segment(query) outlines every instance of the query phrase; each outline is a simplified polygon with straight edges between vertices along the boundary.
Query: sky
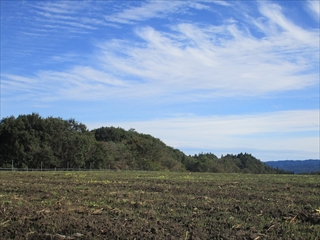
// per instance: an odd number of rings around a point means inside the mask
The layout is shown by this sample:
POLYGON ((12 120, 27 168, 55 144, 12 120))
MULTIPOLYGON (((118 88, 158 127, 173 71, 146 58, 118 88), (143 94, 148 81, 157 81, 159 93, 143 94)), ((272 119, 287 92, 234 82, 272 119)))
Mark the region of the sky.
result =
POLYGON ((73 118, 87 126, 90 130, 104 126, 120 127, 127 130, 133 128, 138 132, 151 135, 189 155, 210 152, 218 156, 227 154, 250 153, 262 161, 319 159, 319 120, 319 38, 320 10, 319 1, 296 0, 268 1, 171 1, 167 0, 133 1, 49 1, 19 0, 11 1, 1 0, 1 104, 0 119, 25 114, 37 113, 44 117, 52 116, 67 119, 73 118))

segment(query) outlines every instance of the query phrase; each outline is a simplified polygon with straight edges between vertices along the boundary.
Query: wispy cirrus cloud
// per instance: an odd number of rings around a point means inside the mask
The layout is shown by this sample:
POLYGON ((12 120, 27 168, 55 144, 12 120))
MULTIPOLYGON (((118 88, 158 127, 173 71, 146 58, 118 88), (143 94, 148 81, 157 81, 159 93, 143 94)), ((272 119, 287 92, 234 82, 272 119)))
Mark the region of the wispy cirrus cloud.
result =
POLYGON ((1 90, 2 111, 6 115, 37 111, 78 118, 91 128, 106 125, 120 126, 128 129, 134 127, 140 132, 149 133, 164 140, 167 144, 184 150, 193 149, 193 152, 212 151, 219 154, 248 150, 252 154, 266 152, 270 161, 271 151, 303 159, 319 155, 319 103, 319 29, 316 23, 307 13, 319 17, 316 1, 294 2, 294 8, 281 2, 258 1, 253 4, 245 1, 203 1, 92 1, 34 1, 21 1, 14 4, 9 1, 2 3, 6 10, 1 15, 3 37, 1 36, 2 53, 1 90), (299 22, 289 15, 293 8, 299 15, 299 22), (298 7, 305 7, 302 12, 298 7))
POLYGON ((57 14, 67 14, 74 13, 77 9, 81 8, 82 2, 78 2, 78 4, 74 4, 73 2, 69 1, 60 1, 58 2, 39 2, 35 5, 33 5, 35 8, 40 10, 44 12, 52 13, 57 14))
POLYGON ((150 1, 145 4, 143 4, 140 6, 127 8, 124 10, 112 15, 104 16, 107 21, 119 23, 131 24, 135 22, 140 21, 151 18, 164 17, 169 13, 172 12, 176 12, 182 6, 187 4, 181 1, 169 1, 165 3, 167 4, 163 4, 163 2, 154 1, 150 1))
MULTIPOLYGON (((164 18, 173 13, 175 14, 179 13, 186 14, 190 8, 201 10, 207 9, 209 11, 210 7, 204 4, 206 3, 202 1, 200 2, 184 1, 170 1, 166 2, 156 1, 147 1, 146 3, 144 2, 139 6, 131 7, 117 12, 117 13, 105 16, 105 19, 110 22, 125 24, 133 24, 137 22, 142 21, 153 18, 164 18)), ((217 1, 217 3, 222 4, 227 4, 222 1, 217 1)))
POLYGON ((308 32, 310 44, 295 40, 290 37, 279 37, 284 33, 262 39, 255 38, 243 31, 233 24, 216 27, 209 26, 205 28, 192 24, 181 24, 175 27, 175 34, 161 32, 149 27, 137 29, 137 34, 144 41, 143 45, 129 46, 127 42, 115 41, 107 43, 101 48, 104 55, 102 59, 106 65, 111 65, 122 72, 134 76, 138 76, 157 87, 173 91, 206 90, 214 94, 229 95, 253 95, 276 91, 283 91, 302 88, 316 84, 318 79, 317 65, 317 46, 313 43, 317 42, 317 34, 308 32))
POLYGON ((65 72, 53 71, 39 71, 36 76, 30 77, 24 77, 8 74, 1 74, 2 88, 5 93, 5 98, 13 100, 24 98, 30 100, 40 99, 43 101, 54 101, 64 99, 87 99, 95 100, 116 97, 119 91, 123 92, 123 88, 127 88, 128 84, 106 73, 87 66, 78 66, 65 72))
POLYGON ((232 3, 231 5, 230 1, 215 0, 207 0, 209 1, 216 4, 228 7, 232 6, 232 3))
POLYGON ((35 31, 43 31, 44 28, 48 31, 62 29, 70 33, 81 33, 86 34, 93 30, 97 30, 98 27, 111 25, 104 20, 102 11, 95 4, 84 1, 78 1, 74 4, 76 2, 68 1, 61 1, 57 2, 38 2, 28 3, 30 6, 30 10, 35 21, 33 21, 30 27, 35 31), (88 15, 88 8, 92 11, 88 15))
POLYGON ((306 2, 307 6, 308 9, 314 18, 319 22, 320 20, 320 2, 318 1, 312 0, 310 0, 306 2))
POLYGON ((260 5, 259 9, 262 14, 270 21, 270 24, 273 29, 276 29, 272 26, 277 26, 284 30, 283 34, 281 35, 289 34, 289 36, 303 42, 314 45, 318 45, 318 44, 315 38, 315 34, 318 34, 318 30, 313 32, 308 31, 296 25, 284 16, 279 5, 273 4, 267 4, 262 2, 260 5))
MULTIPOLYGON (((160 31, 151 27, 140 27, 135 29, 136 37, 140 38, 135 42, 115 39, 99 43, 97 54, 93 57, 91 66, 80 65, 64 71, 41 71, 37 75, 46 80, 39 82, 39 87, 50 84, 55 85, 55 91, 47 92, 56 98, 73 99, 78 98, 95 99, 99 97, 106 99, 116 97, 121 93, 121 97, 140 99, 147 96, 154 100, 174 94, 176 101, 190 101, 208 98, 213 98, 237 96, 254 96, 283 91, 301 89, 319 84, 318 56, 319 52, 318 44, 319 38, 318 32, 311 30, 305 30, 294 24, 282 14, 281 9, 278 5, 263 3, 259 8, 262 15, 253 24, 261 29, 264 33, 264 37, 255 37, 249 29, 244 29, 235 22, 228 22, 218 25, 203 25, 188 23, 183 23, 172 25, 169 31, 160 31), (62 84, 61 90, 57 89, 58 83, 62 83, 68 78, 68 84, 62 84), (273 29, 273 25, 277 25, 279 29, 271 32, 267 29, 273 29), (138 89, 145 89, 143 93, 138 89)), ((14 80, 11 75, 6 75, 3 81, 5 88, 7 83, 14 80)), ((141 11, 154 6, 157 2, 150 2, 141 11)))

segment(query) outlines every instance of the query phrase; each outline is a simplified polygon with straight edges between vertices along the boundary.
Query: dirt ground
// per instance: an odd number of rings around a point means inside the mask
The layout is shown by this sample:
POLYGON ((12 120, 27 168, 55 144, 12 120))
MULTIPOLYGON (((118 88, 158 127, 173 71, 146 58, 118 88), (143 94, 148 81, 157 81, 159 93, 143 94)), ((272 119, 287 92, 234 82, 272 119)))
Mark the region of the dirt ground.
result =
POLYGON ((320 239, 320 176, 293 175, 216 174, 151 172, 110 172, 0 172, 0 239, 160 239, 297 239, 320 239))

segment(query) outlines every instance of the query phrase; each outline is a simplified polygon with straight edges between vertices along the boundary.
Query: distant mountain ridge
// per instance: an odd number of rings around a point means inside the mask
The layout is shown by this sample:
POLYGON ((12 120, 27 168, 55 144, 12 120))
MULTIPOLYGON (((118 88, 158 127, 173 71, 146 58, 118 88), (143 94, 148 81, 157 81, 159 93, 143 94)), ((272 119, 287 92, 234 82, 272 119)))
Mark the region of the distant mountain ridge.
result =
POLYGON ((294 172, 295 174, 304 173, 309 173, 320 172, 320 159, 316 160, 314 159, 310 159, 308 160, 285 160, 273 161, 269 161, 265 162, 268 166, 286 171, 294 172))

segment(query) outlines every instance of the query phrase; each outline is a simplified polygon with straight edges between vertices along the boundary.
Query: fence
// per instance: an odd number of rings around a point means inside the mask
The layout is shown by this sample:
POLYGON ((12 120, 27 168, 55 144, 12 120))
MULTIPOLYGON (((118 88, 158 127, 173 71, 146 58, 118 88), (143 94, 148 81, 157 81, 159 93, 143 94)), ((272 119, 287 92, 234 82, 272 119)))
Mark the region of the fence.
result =
POLYGON ((111 168, 103 169, 97 169, 79 168, 0 168, 0 172, 3 171, 20 171, 24 172, 41 171, 150 171, 146 169, 132 169, 128 168, 124 169, 115 169, 111 168))

